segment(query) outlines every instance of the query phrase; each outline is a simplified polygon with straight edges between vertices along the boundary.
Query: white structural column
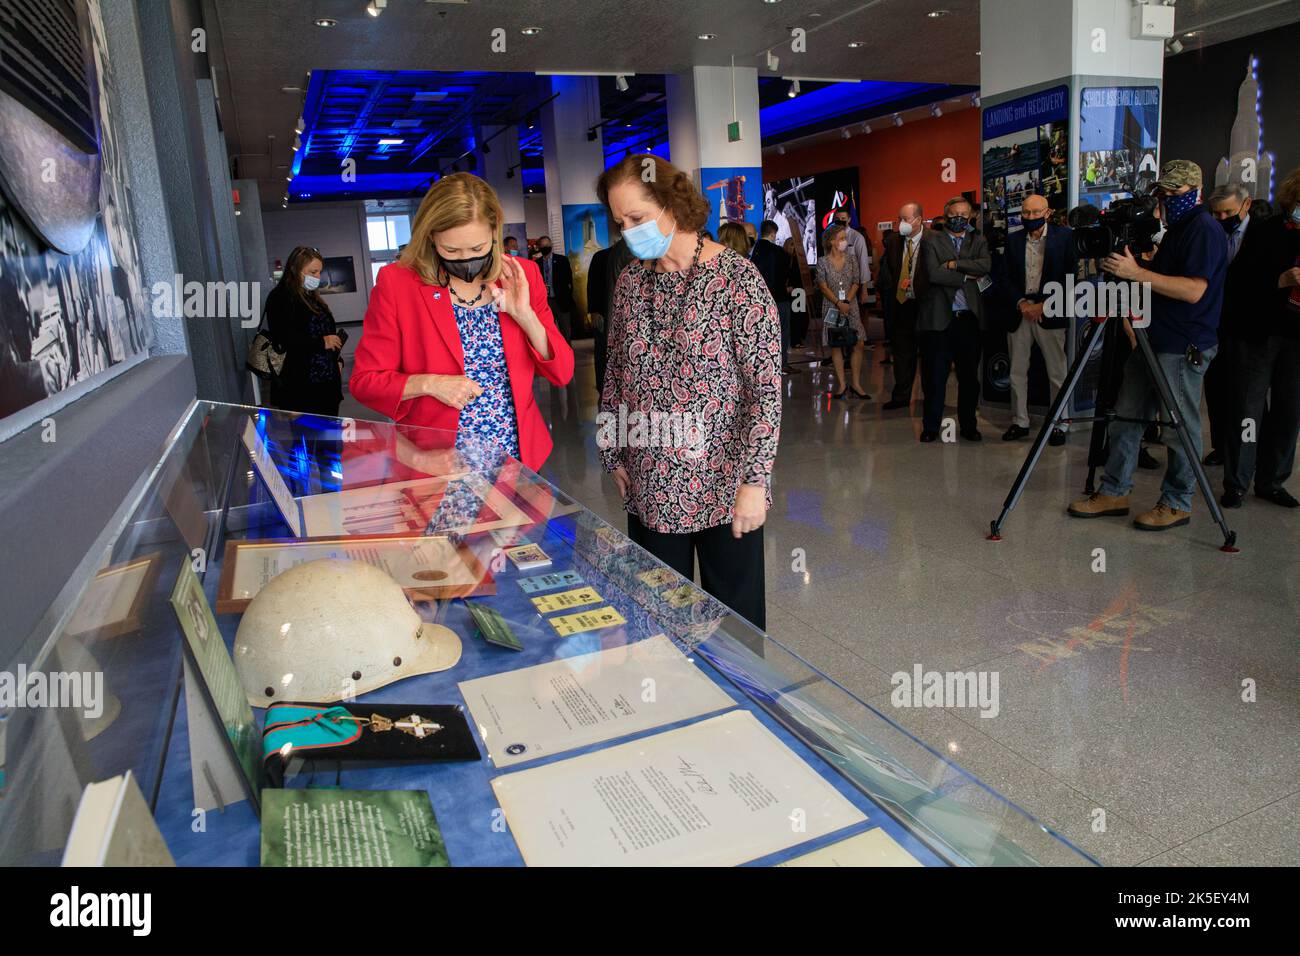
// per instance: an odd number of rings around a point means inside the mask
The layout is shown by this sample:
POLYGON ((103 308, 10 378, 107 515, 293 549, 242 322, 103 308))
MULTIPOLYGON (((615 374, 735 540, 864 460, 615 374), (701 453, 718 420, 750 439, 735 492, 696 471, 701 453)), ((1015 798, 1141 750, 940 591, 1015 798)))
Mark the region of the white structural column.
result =
MULTIPOLYGON (((1086 202, 1102 209, 1118 198, 1147 191, 1158 175, 1160 109, 1165 37, 1174 35, 1176 7, 1120 0, 999 0, 980 4, 982 151, 981 201, 997 229, 1018 230, 1020 203, 1029 191, 1046 195, 1052 208, 1060 211, 1086 202)), ((1085 319, 1078 319, 1066 338, 1068 358, 1072 363, 1085 319)), ((999 363, 998 346, 986 341, 985 375, 999 363)), ((1073 394, 1073 412, 1091 413, 1091 398, 1073 394)))
POLYGON ((600 129, 596 130, 594 139, 588 139, 588 131, 600 123, 599 87, 597 77, 575 76, 551 77, 553 94, 559 94, 542 109, 544 163, 548 229, 556 252, 569 252, 564 235, 564 206, 595 204, 598 200, 595 188, 597 179, 604 168, 603 141, 600 129))
POLYGON ((526 217, 525 213, 522 171, 519 167, 518 130, 516 125, 503 126, 484 126, 479 130, 484 178, 496 191, 503 210, 507 234, 522 234, 526 217), (511 226, 518 226, 517 230, 511 230, 511 226))
POLYGON ((761 170, 762 164, 759 118, 758 71, 753 67, 696 66, 688 73, 666 76, 669 146, 672 163, 692 175, 714 209, 707 228, 715 234, 719 221, 739 218, 757 225, 762 219, 761 170), (729 124, 740 122, 740 139, 733 141, 729 135, 729 124))

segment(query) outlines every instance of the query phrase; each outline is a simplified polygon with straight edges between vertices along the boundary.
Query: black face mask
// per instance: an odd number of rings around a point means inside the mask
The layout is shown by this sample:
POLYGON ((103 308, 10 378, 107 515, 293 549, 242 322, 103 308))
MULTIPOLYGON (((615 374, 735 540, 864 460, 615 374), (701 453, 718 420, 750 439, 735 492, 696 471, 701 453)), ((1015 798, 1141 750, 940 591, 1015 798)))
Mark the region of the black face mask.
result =
POLYGON ((486 272, 490 267, 494 254, 490 251, 486 255, 464 259, 441 259, 442 266, 448 274, 464 281, 469 281, 486 272))
POLYGON ((1046 220, 1046 217, 1036 218, 1026 218, 1022 216, 1021 223, 1027 233, 1031 233, 1042 227, 1046 220))
POLYGON ((1241 217, 1239 213, 1225 219, 1219 220, 1220 224, 1227 233, 1231 233, 1241 224, 1241 217))
POLYGON ((543 245, 538 247, 539 253, 543 256, 549 255, 552 251, 552 246, 548 245, 543 245))
POLYGON ((951 232, 960 234, 965 232, 969 225, 969 220, 967 217, 955 216, 951 216, 946 219, 946 228, 951 232))

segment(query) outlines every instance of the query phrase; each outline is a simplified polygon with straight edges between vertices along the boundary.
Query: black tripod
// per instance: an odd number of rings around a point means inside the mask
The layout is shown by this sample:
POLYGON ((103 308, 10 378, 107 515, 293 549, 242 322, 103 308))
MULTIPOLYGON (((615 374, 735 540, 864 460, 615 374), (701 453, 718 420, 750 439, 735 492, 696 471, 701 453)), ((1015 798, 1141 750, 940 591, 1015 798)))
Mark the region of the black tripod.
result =
POLYGON ((1038 461, 1054 427, 1060 420, 1082 376, 1098 335, 1102 336, 1101 372, 1094 417, 1073 420, 1093 422, 1086 493, 1093 493, 1096 469, 1104 463, 1106 429, 1110 422, 1117 421, 1146 425, 1155 424, 1171 427, 1175 430, 1196 476, 1198 486, 1208 504, 1212 517, 1225 536, 1221 551, 1235 553, 1236 532, 1228 527, 1194 447, 1186 424, 1179 415, 1172 391, 1149 343, 1145 328, 1134 328, 1137 346, 1154 383, 1169 421, 1126 418, 1116 414, 1114 407, 1116 395, 1118 339, 1123 327, 1123 320, 1094 319, 1086 334, 1081 348, 1005 500, 1000 515, 991 522, 988 540, 1001 541, 1000 529, 1022 495, 1024 486, 1038 461))

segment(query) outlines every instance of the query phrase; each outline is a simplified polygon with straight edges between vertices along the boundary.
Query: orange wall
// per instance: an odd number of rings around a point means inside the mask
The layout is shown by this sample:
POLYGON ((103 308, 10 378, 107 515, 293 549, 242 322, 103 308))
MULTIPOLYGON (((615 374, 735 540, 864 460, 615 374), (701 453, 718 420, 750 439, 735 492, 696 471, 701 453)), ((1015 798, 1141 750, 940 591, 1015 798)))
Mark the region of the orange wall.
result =
POLYGON ((942 211, 944 201, 969 189, 979 193, 980 157, 980 109, 964 108, 953 113, 907 122, 901 127, 886 125, 888 118, 873 122, 872 134, 857 132, 848 140, 841 139, 800 149, 789 149, 784 156, 771 152, 764 155, 763 178, 766 182, 856 165, 859 169, 860 219, 879 255, 881 235, 876 228, 877 222, 897 220, 900 205, 912 200, 921 202, 927 219, 942 211), (956 159, 955 182, 944 182, 941 177, 944 158, 956 159))

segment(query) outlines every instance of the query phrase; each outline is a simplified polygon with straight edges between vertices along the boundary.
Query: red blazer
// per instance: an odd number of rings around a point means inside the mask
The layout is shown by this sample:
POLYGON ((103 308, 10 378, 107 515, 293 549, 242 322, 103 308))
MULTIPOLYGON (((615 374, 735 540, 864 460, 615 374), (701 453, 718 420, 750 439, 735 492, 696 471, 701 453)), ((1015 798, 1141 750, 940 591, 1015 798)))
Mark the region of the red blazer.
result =
MULTIPOLYGON (((452 306, 452 297, 447 287, 427 285, 416 272, 397 262, 380 269, 364 320, 363 332, 355 356, 349 391, 363 404, 403 425, 427 426, 454 432, 458 428, 459 411, 430 396, 401 400, 408 377, 413 374, 465 375, 464 353, 452 306)), ((552 449, 552 438, 534 399, 533 382, 538 374, 559 387, 570 383, 574 369, 574 353, 557 328, 547 302, 545 285, 538 266, 529 259, 518 258, 528 281, 531 305, 546 331, 552 358, 543 359, 511 316, 502 311, 500 325, 517 422, 521 461, 532 470, 539 470, 552 449)))

